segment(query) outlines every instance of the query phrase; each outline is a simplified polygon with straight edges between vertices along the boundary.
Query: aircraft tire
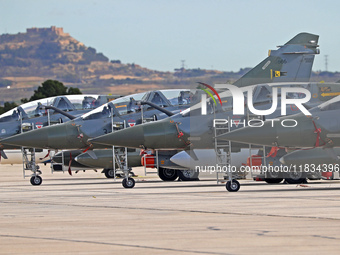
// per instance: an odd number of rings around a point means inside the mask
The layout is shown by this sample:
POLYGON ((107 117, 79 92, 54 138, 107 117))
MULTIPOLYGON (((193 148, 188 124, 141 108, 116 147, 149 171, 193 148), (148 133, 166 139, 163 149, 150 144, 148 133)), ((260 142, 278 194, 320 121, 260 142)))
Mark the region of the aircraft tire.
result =
POLYGON ((231 181, 228 181, 226 184, 226 189, 230 192, 237 192, 240 188, 240 184, 237 180, 233 179, 231 183, 231 181))
POLYGON ((289 175, 290 178, 285 178, 285 181, 290 184, 300 184, 305 182, 306 180, 306 178, 304 178, 302 172, 290 172, 289 175))
POLYGON ((194 170, 189 170, 190 169, 186 170, 179 170, 177 171, 179 179, 183 181, 197 181, 199 180, 198 175, 199 177, 199 172, 194 170))
POLYGON ((114 178, 115 177, 114 174, 115 174, 113 169, 104 169, 104 173, 106 178, 114 178))
POLYGON ((42 181, 42 178, 39 176, 32 176, 30 180, 30 183, 34 186, 41 185, 42 181))
POLYGON ((276 184, 282 182, 283 178, 266 178, 263 180, 269 184, 276 184))
POLYGON ((294 178, 286 178, 285 181, 289 184, 300 184, 305 182, 306 180, 306 178, 292 179, 294 178))
POLYGON ((159 167, 158 173, 158 177, 159 176, 161 180, 166 181, 173 181, 177 179, 178 177, 178 171, 173 169, 163 168, 159 167))
POLYGON ((122 182, 123 187, 126 188, 133 188, 135 185, 135 181, 134 179, 129 177, 128 179, 124 178, 122 182))

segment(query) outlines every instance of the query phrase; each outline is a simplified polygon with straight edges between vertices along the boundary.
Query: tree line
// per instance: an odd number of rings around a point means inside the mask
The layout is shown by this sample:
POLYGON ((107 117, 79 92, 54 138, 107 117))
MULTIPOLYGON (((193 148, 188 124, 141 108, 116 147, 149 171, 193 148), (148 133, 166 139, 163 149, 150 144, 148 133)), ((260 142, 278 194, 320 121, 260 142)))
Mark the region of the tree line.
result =
MULTIPOLYGON (((54 96, 65 95, 82 94, 82 92, 77 88, 69 87, 68 89, 63 83, 56 80, 47 80, 40 85, 35 91, 34 89, 34 93, 29 99, 25 98, 21 99, 21 103, 25 103, 36 100, 54 96)), ((5 102, 3 107, 0 106, 0 114, 4 113, 18 106, 16 103, 12 102, 5 102)))

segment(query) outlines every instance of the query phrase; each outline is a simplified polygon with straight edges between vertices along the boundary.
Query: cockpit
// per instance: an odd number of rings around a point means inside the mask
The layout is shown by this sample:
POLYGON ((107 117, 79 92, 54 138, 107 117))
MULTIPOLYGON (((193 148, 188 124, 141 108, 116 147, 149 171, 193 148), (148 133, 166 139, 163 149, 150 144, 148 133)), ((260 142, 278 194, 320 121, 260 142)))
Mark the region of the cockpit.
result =
POLYGON ((152 91, 148 93, 143 97, 142 101, 148 101, 157 105, 161 107, 177 106, 182 105, 189 105, 191 102, 191 93, 189 89, 181 89, 183 90, 175 89, 170 89, 168 90, 152 91))
POLYGON ((137 93, 139 94, 135 94, 119 98, 111 101, 83 115, 82 116, 81 118, 85 120, 95 119, 106 118, 113 116, 117 115, 115 114, 124 115, 133 112, 138 111, 139 107, 139 106, 135 104, 136 101, 141 100, 145 93, 137 93))
MULTIPOLYGON (((0 122, 4 122, 8 121, 19 120, 21 115, 21 119, 28 119, 41 116, 46 116, 48 113, 48 111, 42 107, 44 106, 51 105, 64 111, 70 111, 90 109, 96 107, 98 103, 104 101, 107 102, 107 99, 103 100, 103 97, 107 98, 107 96, 89 95, 67 95, 63 96, 59 96, 41 99, 26 103, 19 106, 1 115, 0 116, 0 122)), ((54 110, 50 110, 49 114, 54 114, 54 110)))
POLYGON ((114 116, 118 115, 122 116, 127 114, 141 112, 142 106, 144 110, 154 109, 148 105, 140 105, 136 103, 139 101, 148 101, 153 103, 161 107, 165 107, 182 105, 189 105, 191 103, 191 99, 190 90, 186 89, 181 90, 177 89, 168 90, 150 91, 126 96, 116 99, 93 110, 83 115, 82 119, 86 120, 103 118, 106 117, 111 117, 111 113, 114 116))

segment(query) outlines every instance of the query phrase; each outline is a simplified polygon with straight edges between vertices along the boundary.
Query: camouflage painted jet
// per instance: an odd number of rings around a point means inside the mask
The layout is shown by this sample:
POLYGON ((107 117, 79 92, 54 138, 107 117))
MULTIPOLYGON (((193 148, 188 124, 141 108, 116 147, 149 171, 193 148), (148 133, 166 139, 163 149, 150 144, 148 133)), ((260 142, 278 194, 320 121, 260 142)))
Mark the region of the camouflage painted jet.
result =
POLYGON ((299 113, 294 115, 282 117, 276 119, 264 121, 260 126, 254 127, 245 127, 232 131, 227 134, 222 135, 218 137, 219 139, 233 141, 242 143, 289 148, 310 148, 323 147, 327 148, 340 146, 340 126, 339 122, 340 96, 338 96, 310 110, 311 115, 306 115, 303 113, 299 113))
POLYGON ((307 116, 302 113, 279 118, 275 120, 271 120, 265 121, 261 127, 247 127, 236 130, 221 136, 220 139, 224 140, 228 140, 245 143, 250 143, 260 145, 273 146, 273 148, 285 148, 289 150, 298 149, 281 157, 280 162, 294 170, 295 175, 299 178, 303 178, 308 174, 317 174, 323 172, 334 172, 336 165, 339 166, 340 144, 340 127, 338 114, 340 107, 340 95, 310 110, 311 115, 307 116), (291 127, 281 124, 290 122, 295 124, 291 127))
MULTIPOLYGON (((24 132, 34 129, 39 129, 45 126, 59 123, 63 123, 82 115, 113 99, 119 97, 114 95, 110 96, 104 95, 64 95, 62 96, 56 96, 33 101, 21 105, 0 115, 0 139, 2 139, 24 132), (59 109, 67 113, 68 114, 60 114, 59 109), (46 108, 43 106, 49 106, 46 108)), ((6 153, 3 149, 18 149, 18 146, 10 146, 2 145, 0 148, 2 158, 7 159, 6 153)), ((13 160, 5 161, 1 163, 13 163, 13 160)))

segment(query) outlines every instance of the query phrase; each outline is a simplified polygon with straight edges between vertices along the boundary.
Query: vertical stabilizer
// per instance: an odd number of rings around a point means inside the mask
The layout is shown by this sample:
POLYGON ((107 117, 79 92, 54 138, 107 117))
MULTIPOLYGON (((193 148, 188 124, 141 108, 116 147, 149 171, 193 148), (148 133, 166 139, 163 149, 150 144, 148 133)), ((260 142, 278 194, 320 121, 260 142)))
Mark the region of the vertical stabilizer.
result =
POLYGON ((235 86, 241 87, 256 84, 278 82, 309 82, 315 55, 319 54, 318 43, 319 36, 307 33, 300 33, 286 43, 282 46, 278 46, 279 49, 269 51, 268 57, 234 83, 235 86))

